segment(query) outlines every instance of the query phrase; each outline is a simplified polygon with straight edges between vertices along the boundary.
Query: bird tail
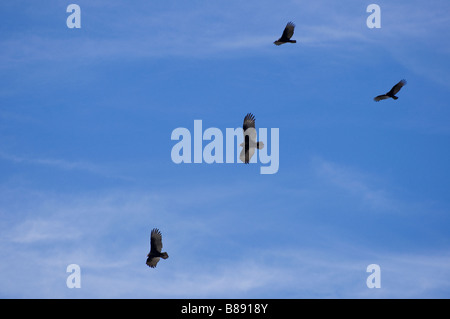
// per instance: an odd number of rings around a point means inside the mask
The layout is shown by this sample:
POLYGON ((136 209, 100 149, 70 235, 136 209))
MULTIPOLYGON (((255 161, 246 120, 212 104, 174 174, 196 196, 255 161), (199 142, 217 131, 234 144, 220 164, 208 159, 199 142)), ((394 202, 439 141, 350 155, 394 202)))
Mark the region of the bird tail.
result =
POLYGON ((262 149, 264 147, 264 143, 262 142, 257 142, 257 147, 258 149, 262 149))
POLYGON ((168 252, 162 252, 161 254, 161 258, 166 259, 169 257, 167 253, 168 252))
POLYGON ((396 96, 392 96, 393 99, 396 100, 399 98, 396 96))
POLYGON ((290 43, 297 43, 297 41, 295 40, 289 40, 290 43))

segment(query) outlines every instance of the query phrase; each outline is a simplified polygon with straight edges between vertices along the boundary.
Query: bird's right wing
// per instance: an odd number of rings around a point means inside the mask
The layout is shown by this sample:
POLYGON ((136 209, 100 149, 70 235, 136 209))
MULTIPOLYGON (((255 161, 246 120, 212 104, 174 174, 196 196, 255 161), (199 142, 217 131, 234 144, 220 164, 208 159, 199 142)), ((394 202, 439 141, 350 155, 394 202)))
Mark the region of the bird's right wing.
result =
POLYGON ((249 127, 255 128, 255 118, 253 114, 249 113, 245 116, 243 123, 243 127, 244 133, 249 127))
POLYGON ((295 24, 292 22, 288 22, 284 30, 281 38, 284 39, 288 40, 293 36, 294 32, 295 24))
POLYGON ((150 239, 151 252, 161 252, 162 246, 163 248, 162 241, 162 236, 160 231, 159 230, 159 229, 154 228, 151 232, 151 241, 150 239))
POLYGON ((248 137, 251 141, 256 142, 257 134, 256 135, 255 122, 255 118, 253 114, 249 113, 245 116, 243 124, 243 126, 244 140, 246 144, 247 142, 246 136, 249 136, 248 137))

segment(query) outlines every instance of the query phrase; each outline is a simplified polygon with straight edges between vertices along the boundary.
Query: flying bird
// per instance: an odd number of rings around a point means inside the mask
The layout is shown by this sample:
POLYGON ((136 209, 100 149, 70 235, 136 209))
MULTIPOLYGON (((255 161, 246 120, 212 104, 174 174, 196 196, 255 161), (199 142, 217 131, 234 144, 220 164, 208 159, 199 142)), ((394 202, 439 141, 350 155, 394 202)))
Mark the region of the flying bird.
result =
POLYGON ((379 95, 374 98, 374 101, 378 102, 378 101, 390 98, 392 98, 397 101, 398 97, 394 95, 397 94, 403 86, 407 84, 406 80, 403 79, 395 85, 394 85, 390 91, 385 94, 379 95))
POLYGON ((255 126, 255 118, 253 114, 249 113, 244 118, 243 126, 244 142, 239 145, 243 148, 240 154, 240 160, 246 164, 250 163, 250 160, 254 154, 256 148, 261 149, 264 147, 264 143, 256 141, 257 136, 255 126))
POLYGON ((148 257, 146 263, 149 267, 154 268, 155 268, 160 259, 161 258, 166 259, 170 256, 165 252, 161 252, 162 246, 163 248, 162 241, 162 236, 160 231, 156 228, 155 228, 151 231, 150 248, 151 246, 150 251, 148 255, 146 256, 148 257))
POLYGON ((289 42, 290 43, 296 43, 296 40, 291 40, 292 35, 293 37, 295 25, 293 22, 288 22, 280 38, 273 43, 278 46, 285 43, 289 42))

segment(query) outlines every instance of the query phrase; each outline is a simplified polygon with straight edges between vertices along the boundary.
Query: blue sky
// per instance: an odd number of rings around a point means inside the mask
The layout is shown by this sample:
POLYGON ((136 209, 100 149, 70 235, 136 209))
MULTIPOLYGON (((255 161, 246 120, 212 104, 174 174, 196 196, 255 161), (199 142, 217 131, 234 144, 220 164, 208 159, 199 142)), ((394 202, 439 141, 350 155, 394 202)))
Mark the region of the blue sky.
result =
POLYGON ((3 1, 0 5, 0 177, 0 297, 5 298, 448 298, 450 294, 450 143, 450 72, 449 3, 445 1, 283 1, 163 1, 78 1, 3 1), (257 128, 280 128, 280 170, 274 175, 260 175, 260 164, 176 164, 171 161, 172 131, 180 126, 193 130, 194 120, 202 120, 203 127, 238 128, 249 111, 255 114, 257 128), (170 257, 152 270, 145 265, 150 230, 156 226, 162 231, 164 248, 170 257), (70 289, 66 285, 66 266, 77 263, 81 269, 81 289, 70 289), (294 21, 296 45, 273 46, 288 21, 294 21), (81 29, 66 28, 67 6, 73 2, 81 7, 81 29), (373 2, 381 7, 381 29, 368 29, 366 7, 373 2), (399 99, 374 102, 373 97, 387 91, 403 77, 409 83, 398 93, 399 99), (381 289, 368 289, 366 266, 377 263, 381 270, 381 289))

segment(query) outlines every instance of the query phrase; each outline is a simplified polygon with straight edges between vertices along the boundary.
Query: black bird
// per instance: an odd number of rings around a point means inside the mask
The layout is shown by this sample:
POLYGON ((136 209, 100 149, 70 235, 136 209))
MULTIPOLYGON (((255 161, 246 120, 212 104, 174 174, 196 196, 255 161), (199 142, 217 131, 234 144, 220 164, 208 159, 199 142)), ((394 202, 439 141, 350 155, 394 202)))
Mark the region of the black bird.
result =
POLYGON ((162 246, 163 248, 162 241, 162 236, 160 231, 156 228, 154 228, 151 232, 150 249, 146 263, 149 267, 154 268, 155 268, 160 259, 161 258, 166 259, 170 256, 165 252, 161 252, 162 246))
POLYGON ((403 86, 407 84, 406 80, 403 79, 395 85, 394 85, 390 91, 385 94, 379 95, 374 98, 374 101, 378 102, 378 101, 390 98, 392 98, 397 101, 398 97, 394 95, 397 94, 403 86))
POLYGON ((293 37, 295 25, 293 22, 288 22, 280 38, 273 43, 278 46, 285 43, 289 42, 290 43, 295 43, 298 41, 294 40, 291 40, 292 35, 293 37))
POLYGON ((253 114, 249 113, 245 116, 243 124, 244 142, 239 145, 243 148, 240 154, 240 160, 245 163, 248 164, 251 158, 254 154, 256 148, 261 149, 264 147, 264 143, 256 141, 257 136, 255 126, 255 118, 253 114))

